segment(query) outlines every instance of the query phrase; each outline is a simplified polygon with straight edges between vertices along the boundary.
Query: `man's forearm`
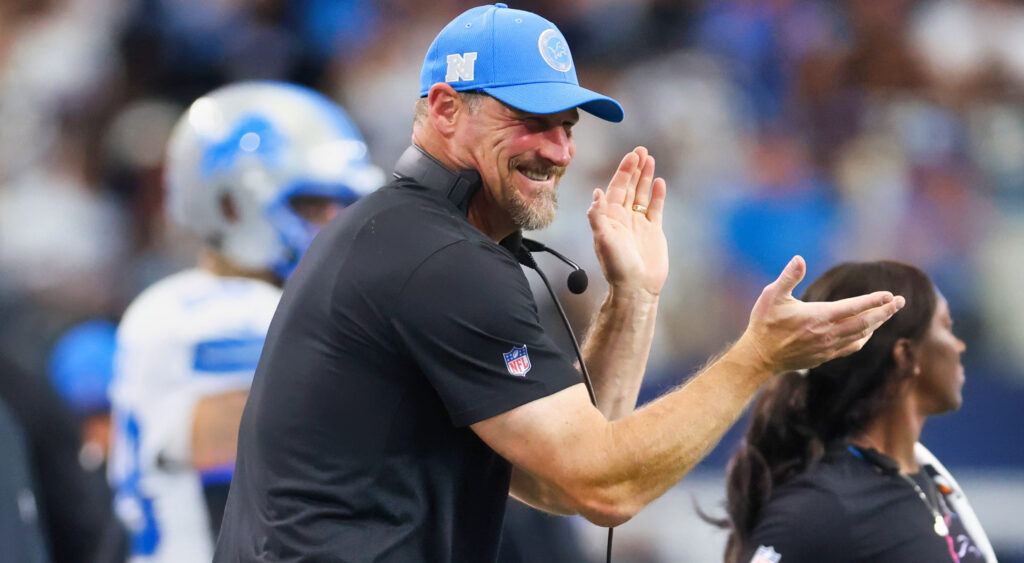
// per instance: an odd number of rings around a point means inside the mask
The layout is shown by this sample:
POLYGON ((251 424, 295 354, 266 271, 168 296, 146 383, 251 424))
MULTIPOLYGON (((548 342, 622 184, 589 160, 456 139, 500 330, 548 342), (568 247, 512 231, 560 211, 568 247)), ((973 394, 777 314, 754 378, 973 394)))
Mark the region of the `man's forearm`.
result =
MULTIPOLYGON (((582 488, 570 486, 577 501, 565 501, 568 505, 577 507, 581 513, 602 513, 602 506, 609 507, 606 514, 632 514, 662 494, 689 472, 712 449, 745 409, 760 385, 771 376, 769 371, 749 360, 751 355, 734 347, 683 386, 661 397, 627 417, 610 423, 607 432, 600 433, 597 441, 578 440, 579 451, 567 452, 569 458, 587 460, 572 481, 588 483, 582 488), (589 506, 579 502, 582 498, 591 499, 589 506)), ((629 516, 597 523, 612 525, 629 516)))
POLYGON ((657 313, 658 296, 639 290, 617 290, 613 287, 604 301, 583 346, 583 355, 593 382, 599 409, 608 420, 615 420, 633 412, 646 367, 653 337, 657 313))
POLYGON ((248 397, 248 390, 236 390, 204 397, 197 404, 193 418, 191 440, 191 454, 193 467, 201 470, 221 466, 234 461, 237 450, 237 439, 241 417, 248 397))
MULTIPOLYGON (((627 415, 634 410, 653 338, 658 302, 658 297, 643 292, 616 291, 610 288, 581 349, 594 385, 599 409, 606 419, 615 420, 627 415)), ((510 492, 515 498, 535 508, 551 513, 564 515, 576 514, 576 510, 568 504, 562 494, 548 483, 534 475, 518 467, 513 470, 510 492)))
POLYGON ((552 486, 525 470, 514 466, 510 484, 510 495, 522 502, 532 507, 549 513, 561 515, 573 515, 578 513, 567 504, 561 494, 552 486))
POLYGON ((636 475, 634 466, 631 477, 632 485, 648 501, 656 498, 687 473, 706 456, 747 407, 759 387, 771 376, 771 372, 748 359, 752 356, 734 348, 709 362, 707 367, 685 384, 646 406, 633 417, 613 423, 613 435, 623 451, 620 457, 627 473, 632 460, 643 459, 648 470, 636 475))

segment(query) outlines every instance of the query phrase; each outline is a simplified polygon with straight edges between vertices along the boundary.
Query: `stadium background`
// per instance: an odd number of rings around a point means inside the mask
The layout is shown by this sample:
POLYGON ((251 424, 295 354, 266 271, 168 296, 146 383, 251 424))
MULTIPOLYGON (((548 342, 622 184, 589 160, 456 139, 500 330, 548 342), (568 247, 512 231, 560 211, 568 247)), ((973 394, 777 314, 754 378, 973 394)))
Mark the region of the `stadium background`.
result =
MULTIPOLYGON (((585 117, 577 128, 578 153, 560 189, 560 215, 553 227, 532 235, 576 259, 591 271, 592 289, 582 296, 563 297, 575 324, 582 331, 602 293, 584 214, 592 188, 604 185, 621 155, 639 143, 650 147, 670 188, 665 221, 672 261, 642 400, 680 382, 741 331, 754 298, 795 252, 807 258, 811 277, 844 260, 894 258, 926 269, 950 303, 958 333, 968 344, 963 410, 928 423, 923 440, 960 477, 1004 562, 1024 561, 1024 413, 1024 24, 1024 2, 1017 0, 722 0, 574 0, 511 2, 512 7, 535 10, 558 24, 569 40, 582 84, 620 99, 628 116, 620 126, 585 117)), ((90 318, 116 322, 128 302, 148 284, 192 261, 196 246, 167 226, 162 218, 161 152, 170 127, 191 99, 225 82, 253 78, 287 80, 315 87, 343 104, 365 133, 375 163, 388 170, 407 143, 422 57, 433 36, 451 17, 475 3, 457 1, 243 0, 4 0, 0 5, 0 352, 42 377, 47 373, 54 342, 70 328, 90 318)), ((619 561, 715 561, 725 535, 698 520, 693 505, 720 514, 724 465, 743 423, 689 477, 616 533, 619 561)), ((603 531, 579 521, 580 536, 595 557, 603 553, 603 531)), ((544 259, 549 275, 558 279, 565 266, 544 259)), ((549 302, 538 292, 542 308, 554 319, 549 302)))

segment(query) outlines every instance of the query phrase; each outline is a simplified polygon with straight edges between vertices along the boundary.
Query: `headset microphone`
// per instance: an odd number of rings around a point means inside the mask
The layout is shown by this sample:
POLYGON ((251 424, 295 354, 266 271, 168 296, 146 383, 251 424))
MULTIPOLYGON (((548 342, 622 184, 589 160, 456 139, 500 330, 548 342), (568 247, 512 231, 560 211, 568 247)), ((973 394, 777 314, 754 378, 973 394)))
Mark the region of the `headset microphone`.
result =
POLYGON ((585 271, 575 263, 560 253, 535 240, 522 238, 521 245, 531 252, 548 252, 574 269, 567 279, 567 285, 569 290, 574 294, 581 294, 586 291, 589 283, 588 277, 585 271))

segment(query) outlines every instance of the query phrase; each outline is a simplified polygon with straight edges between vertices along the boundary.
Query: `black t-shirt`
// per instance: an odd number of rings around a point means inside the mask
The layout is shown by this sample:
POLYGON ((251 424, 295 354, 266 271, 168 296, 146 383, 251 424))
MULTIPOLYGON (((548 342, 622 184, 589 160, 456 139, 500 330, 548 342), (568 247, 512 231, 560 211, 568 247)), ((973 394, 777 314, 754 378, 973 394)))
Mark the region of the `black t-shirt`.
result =
POLYGON ((453 197, 435 176, 429 186, 410 179, 397 180, 358 202, 321 231, 287 285, 269 331, 240 428, 238 458, 214 561, 478 562, 495 560, 512 468, 467 426, 581 382, 578 373, 563 352, 543 333, 528 282, 512 252, 490 240, 466 220, 464 206, 472 190, 453 197))
POLYGON ((819 563, 825 561, 832 563, 870 562, 875 563, 984 563, 984 558, 926 471, 911 475, 944 517, 950 532, 948 537, 938 536, 934 530, 934 517, 911 484, 897 474, 895 463, 875 450, 835 448, 822 463, 781 486, 764 507, 739 562, 819 563))

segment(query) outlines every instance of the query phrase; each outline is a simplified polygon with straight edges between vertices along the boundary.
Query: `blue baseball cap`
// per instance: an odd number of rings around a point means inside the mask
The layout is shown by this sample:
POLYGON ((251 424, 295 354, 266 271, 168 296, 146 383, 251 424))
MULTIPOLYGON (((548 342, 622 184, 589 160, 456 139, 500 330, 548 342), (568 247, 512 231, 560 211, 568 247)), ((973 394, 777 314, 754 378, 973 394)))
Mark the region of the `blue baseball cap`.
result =
POLYGON ((431 86, 440 82, 448 83, 457 91, 479 90, 519 110, 540 114, 555 113, 576 107, 607 121, 619 122, 625 117, 621 105, 614 99, 580 87, 567 42, 553 23, 533 13, 508 8, 504 3, 469 9, 443 28, 428 49, 421 72, 420 97, 426 96, 431 86))

